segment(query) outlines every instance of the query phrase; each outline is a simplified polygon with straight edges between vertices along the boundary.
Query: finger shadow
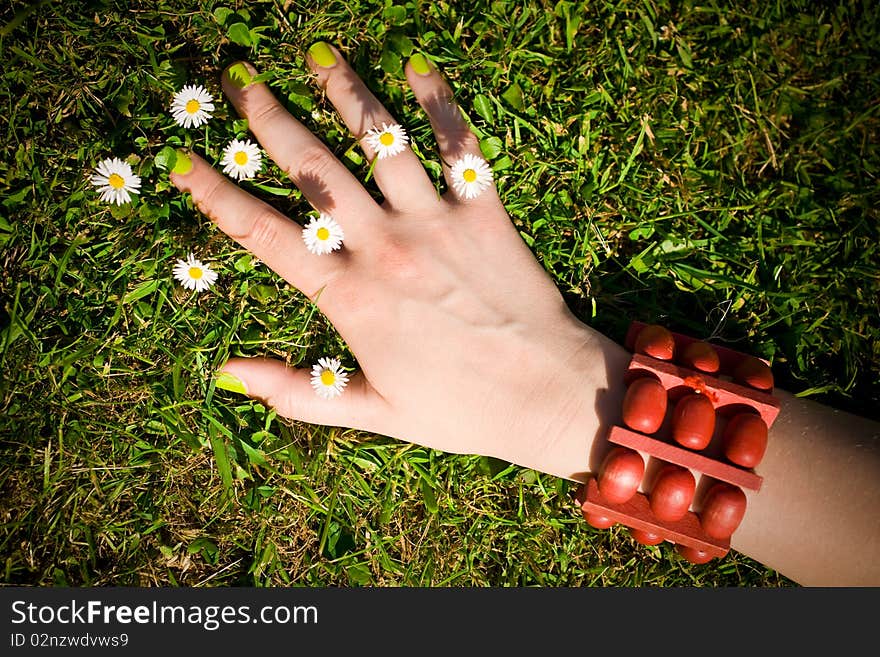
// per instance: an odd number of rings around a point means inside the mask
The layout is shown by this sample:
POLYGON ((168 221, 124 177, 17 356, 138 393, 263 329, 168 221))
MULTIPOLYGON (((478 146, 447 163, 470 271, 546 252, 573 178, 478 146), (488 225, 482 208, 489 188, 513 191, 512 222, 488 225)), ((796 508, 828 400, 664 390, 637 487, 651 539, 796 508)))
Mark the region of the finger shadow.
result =
POLYGON ((324 180, 312 172, 305 172, 299 176, 299 179, 296 185, 306 199, 312 207, 319 212, 324 212, 331 215, 336 206, 332 192, 324 180))
MULTIPOLYGON (((440 151, 441 159, 445 156, 453 161, 462 155, 468 146, 468 142, 475 138, 458 104, 452 96, 436 93, 424 100, 423 105, 434 127, 434 136, 440 151)), ((450 167, 450 163, 444 160, 444 164, 450 167)))
POLYGON ((355 138, 359 141, 376 125, 379 119, 376 115, 377 103, 381 103, 377 98, 373 92, 368 89, 365 82, 361 85, 353 82, 348 85, 347 93, 355 102, 361 108, 359 113, 360 119, 357 124, 349 126, 349 129, 355 138))

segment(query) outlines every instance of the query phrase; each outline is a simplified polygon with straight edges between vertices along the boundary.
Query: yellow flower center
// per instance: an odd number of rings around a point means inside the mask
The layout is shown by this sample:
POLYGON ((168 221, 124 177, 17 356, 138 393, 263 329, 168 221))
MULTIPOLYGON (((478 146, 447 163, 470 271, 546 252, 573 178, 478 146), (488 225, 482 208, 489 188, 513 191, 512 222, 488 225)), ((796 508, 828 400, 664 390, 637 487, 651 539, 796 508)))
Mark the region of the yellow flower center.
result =
POLYGON ((463 178, 465 182, 470 183, 475 182, 477 178, 477 172, 473 169, 469 168, 464 170, 462 174, 462 178, 463 178))
POLYGON ((248 157, 246 152, 242 151, 237 151, 234 156, 234 160, 237 165, 241 166, 245 165, 248 161, 248 157))
POLYGON ((336 377, 334 373, 330 370, 324 370, 320 376, 321 383, 326 386, 332 386, 336 381, 336 377))
POLYGON ((316 235, 319 240, 327 240, 330 236, 330 231, 325 227, 321 227, 316 231, 316 235))
POLYGON ((199 267, 191 266, 188 272, 190 278, 196 280, 201 279, 203 275, 203 270, 199 267))
POLYGON ((394 135, 388 132, 385 132, 380 135, 379 140, 380 143, 385 146, 391 146, 394 142, 394 135))
POLYGON ((200 107, 199 101, 194 99, 190 99, 186 104, 185 109, 188 114, 194 114, 199 111, 200 107))
POLYGON ((108 178, 108 184, 115 189, 122 189, 125 183, 124 178, 120 175, 116 173, 112 173, 108 178))

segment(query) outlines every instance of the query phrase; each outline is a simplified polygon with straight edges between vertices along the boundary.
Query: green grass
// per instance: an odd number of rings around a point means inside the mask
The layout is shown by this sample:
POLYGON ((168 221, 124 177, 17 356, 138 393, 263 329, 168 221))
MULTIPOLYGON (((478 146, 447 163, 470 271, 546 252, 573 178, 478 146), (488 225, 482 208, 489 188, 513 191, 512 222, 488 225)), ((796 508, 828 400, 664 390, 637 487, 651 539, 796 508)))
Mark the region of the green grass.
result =
MULTIPOLYGON (((231 354, 270 354, 298 364, 346 345, 305 298, 238 248, 168 186, 164 148, 187 145, 216 158, 223 143, 246 129, 223 99, 206 129, 183 131, 166 111, 171 94, 186 82, 204 83, 220 98, 218 72, 235 58, 247 58, 267 74, 277 95, 361 177, 367 172, 356 145, 311 83, 301 57, 313 40, 331 39, 414 136, 435 176, 439 167, 427 121, 410 96, 400 65, 414 48, 428 53, 449 79, 481 137, 512 219, 582 320, 620 341, 631 318, 657 322, 770 358, 780 387, 874 418, 880 403, 880 252, 878 246, 880 107, 880 11, 873 3, 753 2, 466 2, 160 2, 12 2, 1 20, 2 100, 0 339, 0 553, 4 583, 50 585, 299 585, 792 586, 785 578, 738 553, 700 567, 678 559, 670 546, 636 546, 622 529, 594 531, 578 515, 568 482, 477 456, 454 456, 359 432, 279 421, 267 408, 211 387, 211 372, 231 354), (100 158, 128 157, 145 182, 139 199, 119 209, 100 204, 86 178, 100 158), (170 277, 170 266, 192 248, 220 268, 220 284, 203 296, 182 293, 170 277)), ((271 167, 252 190, 296 217, 309 209, 277 169, 271 167)))

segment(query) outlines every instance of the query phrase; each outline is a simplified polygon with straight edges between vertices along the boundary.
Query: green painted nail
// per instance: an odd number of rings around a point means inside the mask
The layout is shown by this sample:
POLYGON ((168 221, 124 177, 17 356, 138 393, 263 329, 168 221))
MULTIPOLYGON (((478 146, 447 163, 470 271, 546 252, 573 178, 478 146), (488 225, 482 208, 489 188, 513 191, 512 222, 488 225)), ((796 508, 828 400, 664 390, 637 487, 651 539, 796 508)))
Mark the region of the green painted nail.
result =
POLYGON ((252 82, 252 75, 243 63, 238 62, 230 66, 227 70, 227 77, 236 87, 243 88, 252 82))
POLYGON ((336 58, 333 52, 327 43, 323 42, 318 42, 309 47, 309 53, 316 64, 322 67, 327 68, 333 67, 336 63, 336 58))
POLYGON ((418 75, 428 75, 431 71, 431 67, 426 57, 420 53, 416 53, 410 57, 409 61, 412 68, 418 75))
POLYGON ((243 382, 233 375, 227 372, 221 372, 216 378, 215 386, 221 389, 241 394, 247 394, 246 388, 243 382))
POLYGON ((174 167, 173 167, 171 172, 182 175, 187 174, 192 168, 192 160, 186 152, 182 150, 177 150, 176 155, 176 159, 174 167))

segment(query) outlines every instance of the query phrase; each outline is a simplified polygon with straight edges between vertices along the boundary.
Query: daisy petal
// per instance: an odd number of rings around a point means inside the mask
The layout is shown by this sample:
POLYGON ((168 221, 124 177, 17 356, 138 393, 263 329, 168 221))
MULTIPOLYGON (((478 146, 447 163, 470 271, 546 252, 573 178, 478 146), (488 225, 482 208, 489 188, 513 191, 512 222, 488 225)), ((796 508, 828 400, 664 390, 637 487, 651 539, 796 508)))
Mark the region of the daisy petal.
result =
POLYGON ((454 163, 451 169, 452 184, 458 196, 468 199, 477 197, 492 184, 493 178, 492 170, 484 159, 468 153, 454 163))
POLYGON ((96 167, 94 172, 90 178, 90 183, 99 191, 102 202, 108 202, 120 205, 131 201, 131 194, 139 194, 142 179, 133 173, 131 166, 119 158, 115 157, 102 160, 96 167))
POLYGON ((317 217, 312 219, 304 226, 302 234, 307 248, 312 254, 324 255, 341 248, 344 238, 344 233, 342 227, 329 215, 322 213, 317 217))
POLYGON ((173 271, 174 278, 179 281, 185 289, 202 292, 210 288, 217 281, 217 273, 190 253, 186 260, 179 259, 174 266, 173 271))
POLYGON ((204 124, 210 119, 215 108, 211 94, 202 85, 186 85, 173 96, 170 112, 176 123, 185 128, 199 127, 204 124))
POLYGON ((260 169, 262 164, 262 157, 259 147, 250 141, 234 139, 225 147, 221 161, 223 172, 238 180, 253 178, 260 169))
POLYGON ((317 395, 322 398, 328 400, 341 395, 349 380, 348 374, 342 368, 340 360, 336 358, 329 358, 325 357, 319 359, 318 363, 313 366, 311 373, 311 378, 310 382, 317 395))

